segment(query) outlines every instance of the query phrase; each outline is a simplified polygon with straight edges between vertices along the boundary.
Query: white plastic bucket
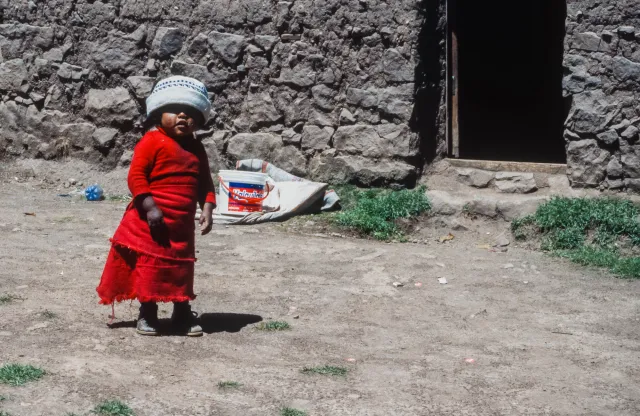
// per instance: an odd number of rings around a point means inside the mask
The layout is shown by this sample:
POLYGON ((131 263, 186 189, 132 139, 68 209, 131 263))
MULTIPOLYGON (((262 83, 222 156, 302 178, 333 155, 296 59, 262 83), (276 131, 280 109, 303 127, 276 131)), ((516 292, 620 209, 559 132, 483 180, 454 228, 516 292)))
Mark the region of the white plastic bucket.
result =
POLYGON ((219 189, 217 201, 219 212, 222 214, 243 216, 252 212, 263 212, 262 202, 268 194, 266 183, 268 176, 262 173, 232 170, 221 170, 219 173, 219 189))

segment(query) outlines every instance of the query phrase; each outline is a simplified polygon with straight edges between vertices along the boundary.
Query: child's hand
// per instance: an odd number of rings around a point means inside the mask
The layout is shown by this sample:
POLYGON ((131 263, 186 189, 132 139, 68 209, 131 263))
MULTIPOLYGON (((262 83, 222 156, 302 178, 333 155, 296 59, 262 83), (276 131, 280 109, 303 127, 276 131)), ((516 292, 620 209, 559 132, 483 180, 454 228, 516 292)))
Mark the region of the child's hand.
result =
POLYGON ((151 229, 152 228, 156 228, 164 224, 164 217, 162 211, 156 206, 147 211, 147 221, 151 229))
POLYGON ((206 235, 211 231, 213 223, 212 222, 212 214, 215 207, 213 203, 205 203, 200 217, 199 223, 202 235, 206 235))

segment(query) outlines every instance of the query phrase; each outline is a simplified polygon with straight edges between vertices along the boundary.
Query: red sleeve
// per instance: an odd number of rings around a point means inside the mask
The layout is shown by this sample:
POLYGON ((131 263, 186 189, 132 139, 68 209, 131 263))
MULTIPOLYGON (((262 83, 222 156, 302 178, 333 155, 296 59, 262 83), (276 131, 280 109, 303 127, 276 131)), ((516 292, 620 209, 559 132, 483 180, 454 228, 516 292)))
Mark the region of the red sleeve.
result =
POLYGON ((128 185, 134 199, 138 196, 144 194, 150 194, 149 178, 154 165, 157 152, 156 140, 153 140, 153 136, 149 135, 145 135, 135 147, 133 156, 128 175, 128 185))
POLYGON ((215 189, 213 180, 212 179, 207 155, 203 145, 199 142, 198 151, 198 157, 200 161, 200 165, 199 174, 200 176, 198 184, 198 197, 201 208, 206 203, 212 203, 216 205, 215 189))

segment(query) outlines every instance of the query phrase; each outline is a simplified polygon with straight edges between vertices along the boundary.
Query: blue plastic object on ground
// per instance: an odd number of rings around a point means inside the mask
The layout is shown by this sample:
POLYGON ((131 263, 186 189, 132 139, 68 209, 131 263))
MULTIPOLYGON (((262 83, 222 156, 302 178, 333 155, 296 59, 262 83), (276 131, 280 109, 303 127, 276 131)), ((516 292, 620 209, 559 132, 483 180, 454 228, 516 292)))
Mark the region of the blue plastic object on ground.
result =
POLYGON ((85 195, 87 200, 90 201, 98 201, 103 199, 103 190, 99 185, 95 184, 90 186, 85 189, 85 195))

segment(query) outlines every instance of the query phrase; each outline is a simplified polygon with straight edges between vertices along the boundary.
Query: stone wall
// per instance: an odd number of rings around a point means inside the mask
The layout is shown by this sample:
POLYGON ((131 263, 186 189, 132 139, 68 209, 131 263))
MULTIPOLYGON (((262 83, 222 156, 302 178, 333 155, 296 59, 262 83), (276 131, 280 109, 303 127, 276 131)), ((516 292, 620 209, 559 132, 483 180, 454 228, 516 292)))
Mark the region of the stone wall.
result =
POLYGON ((638 99, 640 91, 640 2, 636 0, 568 0, 567 30, 564 62, 565 76, 563 83, 564 94, 570 102, 570 109, 566 123, 567 159, 570 180, 573 187, 599 187, 606 189, 640 191, 640 104, 638 99))
MULTIPOLYGON (((429 140, 442 142, 442 131, 435 120, 443 122, 441 56, 431 57, 430 64, 417 71, 420 34, 427 4, 432 4, 434 16, 441 13, 442 1, 388 0, 296 0, 291 2, 264 0, 75 0, 0 0, 0 95, 0 156, 5 158, 28 157, 50 159, 77 157, 111 168, 129 163, 134 143, 141 137, 145 98, 157 79, 176 73, 201 79, 208 86, 216 114, 199 135, 205 144, 214 170, 232 165, 236 159, 252 157, 266 159, 295 174, 330 182, 343 181, 367 185, 396 183, 413 184, 423 162, 420 134, 431 134, 429 140), (414 90, 422 90, 431 107, 430 129, 414 113, 414 90)), ((442 33, 442 20, 431 15, 432 34, 442 33)), ((430 39, 426 42, 442 49, 441 39, 430 39)))

